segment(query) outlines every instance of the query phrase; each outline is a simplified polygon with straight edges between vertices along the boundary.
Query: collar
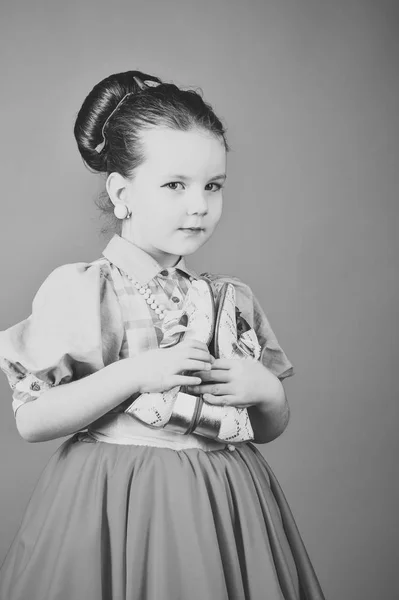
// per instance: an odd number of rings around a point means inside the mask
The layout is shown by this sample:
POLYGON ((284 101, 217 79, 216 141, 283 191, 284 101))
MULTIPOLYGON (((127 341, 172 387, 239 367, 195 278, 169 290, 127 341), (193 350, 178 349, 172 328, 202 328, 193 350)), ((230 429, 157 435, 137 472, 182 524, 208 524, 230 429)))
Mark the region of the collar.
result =
POLYGON ((119 268, 143 285, 147 285, 154 277, 160 274, 165 277, 169 277, 177 270, 189 277, 199 279, 198 274, 186 265, 183 255, 174 267, 163 267, 149 254, 135 244, 115 233, 101 254, 119 268))

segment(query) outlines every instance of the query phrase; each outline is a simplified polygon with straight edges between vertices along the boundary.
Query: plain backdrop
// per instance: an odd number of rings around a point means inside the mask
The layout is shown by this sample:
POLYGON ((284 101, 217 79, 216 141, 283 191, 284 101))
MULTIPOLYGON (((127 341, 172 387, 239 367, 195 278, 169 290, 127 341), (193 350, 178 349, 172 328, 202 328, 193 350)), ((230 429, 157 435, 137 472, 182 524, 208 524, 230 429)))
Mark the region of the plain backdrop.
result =
MULTIPOLYGON (((112 73, 132 69, 145 71, 182 86, 200 89, 227 126, 230 145, 223 219, 210 242, 187 261, 195 270, 234 274, 248 283, 257 294, 281 344, 297 371, 285 384, 292 416, 286 431, 274 442, 259 447, 275 472, 286 494, 327 599, 370 600, 399 597, 397 563, 399 494, 397 481, 398 369, 398 109, 399 5, 396 1, 336 0, 183 0, 30 2, 16 0, 2 3, 0 34, 1 125, 0 330, 29 316, 33 296, 50 271, 61 264, 98 259, 109 237, 99 233, 104 223, 94 203, 104 181, 84 168, 73 139, 74 118, 85 96, 98 81, 112 73)), ((0 379, 0 561, 5 556, 42 469, 65 438, 41 444, 27 444, 17 433, 11 408, 11 392, 3 374, 0 379)))

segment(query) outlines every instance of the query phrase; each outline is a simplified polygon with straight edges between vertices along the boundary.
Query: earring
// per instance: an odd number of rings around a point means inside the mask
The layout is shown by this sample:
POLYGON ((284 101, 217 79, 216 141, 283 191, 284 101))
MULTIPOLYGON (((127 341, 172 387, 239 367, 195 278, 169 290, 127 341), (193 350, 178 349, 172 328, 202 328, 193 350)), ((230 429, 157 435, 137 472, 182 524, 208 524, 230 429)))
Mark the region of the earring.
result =
POLYGON ((131 214, 131 212, 128 207, 127 205, 121 204, 116 204, 114 208, 114 212, 115 216, 119 219, 126 219, 130 218, 131 214))

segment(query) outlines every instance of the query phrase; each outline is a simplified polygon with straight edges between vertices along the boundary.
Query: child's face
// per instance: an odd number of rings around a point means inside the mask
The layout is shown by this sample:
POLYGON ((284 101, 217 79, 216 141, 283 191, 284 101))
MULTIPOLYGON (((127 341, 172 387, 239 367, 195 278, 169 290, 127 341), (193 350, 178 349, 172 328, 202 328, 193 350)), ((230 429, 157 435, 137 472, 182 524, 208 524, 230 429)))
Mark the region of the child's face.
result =
POLYGON ((132 180, 129 180, 126 189, 126 202, 132 211, 131 218, 123 221, 121 234, 149 253, 163 266, 173 266, 180 256, 194 253, 211 237, 222 214, 223 192, 220 188, 224 183, 224 177, 216 177, 226 175, 226 151, 223 143, 214 136, 204 131, 178 131, 167 128, 153 128, 144 132, 142 138, 145 151, 146 161, 136 169, 132 180), (200 233, 190 233, 181 229, 191 227, 202 227, 200 233))

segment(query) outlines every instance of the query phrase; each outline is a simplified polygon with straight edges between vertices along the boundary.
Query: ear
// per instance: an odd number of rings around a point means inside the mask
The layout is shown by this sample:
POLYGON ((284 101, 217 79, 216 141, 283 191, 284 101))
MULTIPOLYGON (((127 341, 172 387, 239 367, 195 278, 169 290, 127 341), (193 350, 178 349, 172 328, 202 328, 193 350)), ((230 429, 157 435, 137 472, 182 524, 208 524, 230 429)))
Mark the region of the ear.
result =
POLYGON ((114 172, 108 176, 106 183, 106 189, 110 199, 115 206, 119 203, 123 204, 128 205, 128 180, 124 178, 121 174, 114 172))

